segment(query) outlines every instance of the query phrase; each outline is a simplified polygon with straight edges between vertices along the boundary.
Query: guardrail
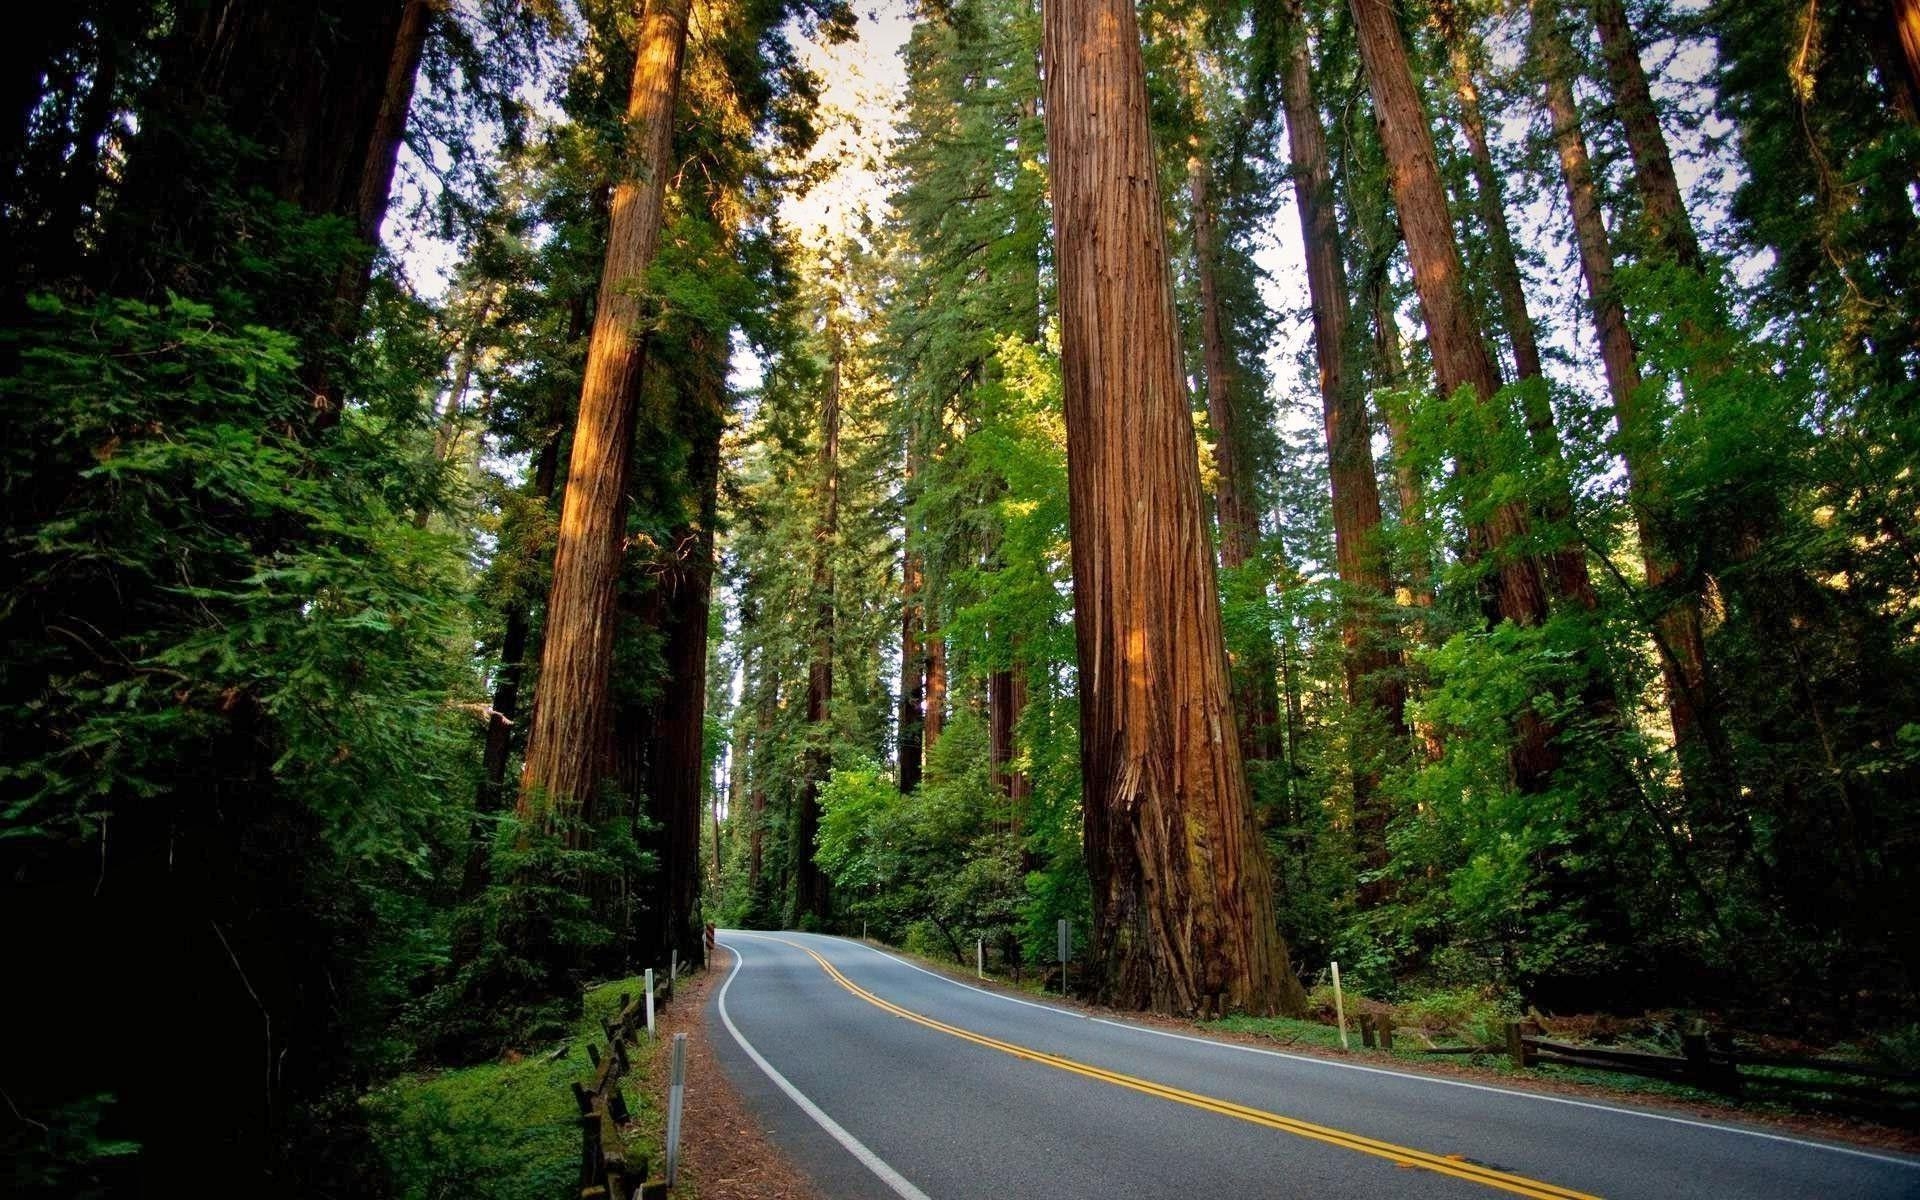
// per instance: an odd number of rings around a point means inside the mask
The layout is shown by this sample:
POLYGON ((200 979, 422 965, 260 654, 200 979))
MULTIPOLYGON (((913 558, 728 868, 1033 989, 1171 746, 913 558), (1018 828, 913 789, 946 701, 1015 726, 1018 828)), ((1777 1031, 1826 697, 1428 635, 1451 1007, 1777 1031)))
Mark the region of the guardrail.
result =
MULTIPOLYGON (((1432 1055, 1505 1055, 1516 1068, 1558 1065, 1610 1071, 1666 1080, 1730 1094, 1777 1089, 1785 1093, 1818 1094, 1839 1099, 1821 1101, 1822 1107, 1846 1107, 1848 1099, 1861 1102, 1852 1107, 1869 1116, 1894 1117, 1920 1115, 1920 1073, 1876 1064, 1829 1058, 1770 1054, 1739 1048, 1729 1032, 1710 1030, 1701 1022, 1682 1034, 1680 1056, 1550 1039, 1537 1021, 1507 1021, 1503 1045, 1427 1046, 1420 1053, 1432 1055), (1787 1076, 1768 1072, 1768 1068, 1844 1079, 1787 1076), (1873 1081, 1867 1083, 1845 1082, 1846 1077, 1873 1081)), ((1394 1022, 1364 1012, 1357 1018, 1364 1048, 1394 1049, 1394 1022)))
POLYGON ((607 1045, 604 1051, 591 1042, 586 1049, 594 1070, 590 1085, 575 1081, 571 1087, 578 1106, 582 1143, 579 1195, 582 1200, 626 1200, 638 1193, 642 1200, 654 1200, 668 1196, 667 1182, 648 1179, 648 1160, 643 1156, 630 1163, 618 1150, 618 1130, 633 1119, 621 1084, 631 1068, 629 1049, 649 1027, 654 1011, 672 1001, 677 963, 637 999, 623 992, 616 1017, 601 1022, 607 1045))

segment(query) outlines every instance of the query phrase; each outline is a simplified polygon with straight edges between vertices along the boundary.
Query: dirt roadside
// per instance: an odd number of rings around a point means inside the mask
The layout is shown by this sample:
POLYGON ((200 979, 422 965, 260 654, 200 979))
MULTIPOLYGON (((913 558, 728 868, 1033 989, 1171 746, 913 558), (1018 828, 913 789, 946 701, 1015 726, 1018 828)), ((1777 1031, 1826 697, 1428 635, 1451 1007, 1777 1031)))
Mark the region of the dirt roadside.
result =
POLYGON ((719 947, 708 970, 681 980, 675 1000, 655 1018, 660 1035, 653 1048, 648 1076, 651 1098, 664 1128, 673 1032, 687 1033, 687 1083, 683 1119, 681 1177, 674 1195, 686 1200, 826 1200, 769 1139, 766 1132, 729 1083, 717 1057, 711 1038, 726 1035, 723 1029, 709 1028, 706 1005, 713 989, 721 985, 732 965, 731 952, 719 947))

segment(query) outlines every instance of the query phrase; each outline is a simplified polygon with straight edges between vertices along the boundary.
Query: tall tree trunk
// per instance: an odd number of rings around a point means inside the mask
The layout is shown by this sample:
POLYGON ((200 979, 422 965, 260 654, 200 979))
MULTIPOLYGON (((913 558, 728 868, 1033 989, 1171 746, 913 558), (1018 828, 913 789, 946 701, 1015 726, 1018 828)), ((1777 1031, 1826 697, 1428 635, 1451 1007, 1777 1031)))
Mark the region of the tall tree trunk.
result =
POLYGON ((923 577, 923 599, 920 609, 925 624, 923 633, 926 664, 926 680, 924 696, 922 746, 923 756, 931 753, 943 731, 947 704, 947 668, 945 636, 931 628, 931 619, 934 609, 924 591, 925 582, 923 577))
MULTIPOLYGON (((1434 152, 1430 127, 1416 91, 1403 37, 1390 0, 1349 0, 1402 228, 1428 329, 1432 360, 1440 389, 1450 397, 1465 388, 1484 405, 1501 387, 1494 363, 1474 326, 1462 276, 1462 265, 1434 152)), ((1548 597, 1539 562, 1523 550, 1529 531, 1528 513, 1518 502, 1497 503, 1472 538, 1492 554, 1497 577, 1497 605, 1500 616, 1523 626, 1539 625, 1548 615, 1548 597)), ((1559 760, 1550 724, 1530 708, 1518 718, 1512 766, 1518 786, 1527 793, 1543 788, 1559 760)))
POLYGON ((1450 79, 1458 104, 1475 186, 1476 209, 1488 241, 1489 260, 1495 291, 1502 310, 1502 326, 1509 338, 1518 378, 1525 380, 1543 375, 1536 331, 1527 305, 1512 232, 1505 212, 1500 173, 1493 160, 1475 74, 1472 31, 1464 27, 1457 0, 1438 0, 1433 7, 1433 17, 1447 55, 1450 79))
POLYGON ((1893 29, 1892 41, 1898 45, 1897 64, 1887 82, 1904 117, 1911 122, 1920 120, 1920 0, 1885 0, 1893 29))
POLYGON ((663 922, 655 962, 674 949, 687 962, 704 960, 704 936, 698 922, 700 817, 705 777, 704 740, 709 621, 720 460, 720 442, 725 422, 725 335, 700 329, 690 341, 694 368, 675 382, 683 389, 676 399, 679 431, 688 441, 687 488, 695 506, 690 523, 675 528, 670 535, 669 560, 656 576, 667 688, 641 722, 647 736, 644 792, 654 830, 650 838, 657 854, 663 922))
POLYGON ((1639 51, 1623 0, 1591 0, 1593 20, 1598 34, 1617 119, 1622 123, 1633 162, 1646 230, 1654 244, 1663 248, 1676 264, 1697 271, 1704 263, 1682 196, 1639 51))
MULTIPOLYGON (((923 705, 927 662, 923 646, 924 612, 922 601, 923 570, 910 515, 902 545, 902 614, 900 680, 897 728, 898 785, 902 793, 911 793, 919 784, 922 775, 923 705)), ((909 433, 905 464, 905 484, 910 491, 919 468, 915 437, 909 433)))
MULTIPOLYGON (((1406 602, 1421 609, 1432 609, 1435 600, 1428 552, 1426 491, 1412 449, 1411 413, 1402 397, 1376 395, 1376 410, 1388 433, 1392 451, 1395 489, 1400 508, 1399 519, 1417 548, 1406 563, 1407 585, 1406 602)), ((1367 285, 1378 390, 1383 393, 1403 388, 1406 375, 1399 334, 1388 294, 1386 274, 1383 268, 1367 285)))
POLYGON ((627 116, 628 172, 613 188, 607 248, 581 394, 548 603, 541 669, 541 693, 534 711, 519 799, 521 815, 563 825, 570 843, 579 844, 593 819, 593 795, 608 771, 614 603, 625 531, 627 473, 632 449, 635 392, 645 355, 643 283, 659 242, 674 112, 686 37, 689 0, 657 0, 644 12, 627 116))
MULTIPOLYGON (((766 767, 760 758, 766 747, 778 704, 777 681, 772 679, 756 679, 752 673, 743 671, 744 682, 755 690, 755 702, 751 735, 740 753, 746 758, 745 779, 748 785, 748 892, 750 904, 757 905, 763 882, 765 859, 765 832, 767 799, 765 783, 766 767)), ((742 617, 743 630, 751 623, 754 615, 751 586, 743 590, 742 617)))
POLYGON ((1096 993, 1108 1003, 1169 1012, 1300 1010, 1304 1001, 1276 929, 1270 866, 1256 829, 1234 726, 1214 564, 1207 534, 1171 288, 1136 18, 1131 0, 1059 0, 1045 7, 1043 36, 1048 144, 1053 179, 1080 695, 1085 846, 1093 890, 1096 993))
MULTIPOLYGON (((1017 725, 1026 700, 1024 669, 1016 668, 991 671, 988 678, 988 696, 991 776, 997 789, 1011 801, 1022 801, 1030 792, 1026 774, 1015 768, 1017 725)), ((1014 823, 1017 828, 1019 817, 1016 808, 1014 823)))
MULTIPOLYGON (((492 315, 497 293, 490 285, 464 336, 447 400, 435 429, 434 446, 434 460, 444 464, 451 459, 460 442, 461 428, 465 421, 467 395, 471 387, 473 374, 476 368, 486 326, 492 315)), ((424 527, 428 513, 423 511, 416 523, 424 527)))
POLYGON ((831 769, 832 711, 835 654, 837 650, 835 556, 838 535, 842 365, 840 334, 831 315, 826 328, 830 366, 821 408, 819 467, 822 491, 821 510, 815 527, 812 590, 815 605, 806 702, 807 738, 806 760, 794 825, 795 881, 795 917, 825 920, 829 911, 828 880, 814 858, 819 821, 819 791, 831 769))
MULTIPOLYGON (((1398 657, 1382 627, 1382 611, 1392 600, 1392 586, 1382 536, 1382 512, 1372 453, 1364 392, 1350 362, 1351 315, 1324 131, 1314 94, 1309 53, 1297 0, 1282 4, 1290 35, 1282 79, 1292 178, 1305 252, 1329 466, 1337 571, 1347 592, 1342 628, 1346 693, 1352 706, 1372 709, 1389 738, 1405 740, 1405 690, 1398 667, 1398 657)), ((1379 793, 1380 771, 1356 756, 1353 766, 1353 823, 1357 851, 1365 871, 1377 872, 1387 865, 1386 832, 1390 810, 1379 793)), ((1380 884, 1363 888, 1363 905, 1383 898, 1380 884)))
POLYGON ((1641 410, 1641 380, 1635 347, 1614 281, 1614 258, 1573 90, 1572 58, 1556 0, 1531 0, 1534 49, 1544 81, 1556 148, 1571 211, 1590 310, 1613 406, 1641 543, 1647 586, 1657 606, 1653 624, 1683 780, 1699 811, 1724 819, 1722 785, 1733 778, 1731 756, 1713 718, 1702 619, 1696 595, 1669 595, 1678 571, 1663 535, 1666 504, 1661 492, 1657 445, 1641 410))
MULTIPOLYGON (((1230 569, 1244 568, 1252 558, 1261 536, 1246 433, 1235 402, 1233 352, 1228 346, 1217 278, 1219 254, 1216 207, 1205 146, 1195 144, 1189 156, 1189 196, 1192 206, 1194 266, 1199 285, 1201 351, 1209 422, 1215 435, 1216 482, 1214 504, 1222 565, 1230 569)), ((1232 696, 1243 760, 1250 762, 1273 759, 1279 718, 1275 655, 1270 635, 1255 640, 1242 660, 1231 661, 1232 696)))
MULTIPOLYGON (((1502 325, 1510 341, 1519 381, 1544 379, 1536 331, 1527 303, 1514 241, 1505 211, 1501 174, 1493 160, 1475 74, 1474 38, 1454 0, 1439 0, 1433 14, 1446 50, 1474 179, 1476 207, 1487 236, 1488 261, 1502 312, 1502 325)), ((1543 502, 1544 516, 1554 525, 1566 525, 1572 519, 1573 503, 1565 478, 1564 456, 1545 385, 1524 389, 1520 401, 1533 452, 1552 465, 1558 484, 1543 502)), ((1548 555, 1548 582, 1555 594, 1591 611, 1598 605, 1586 564, 1584 548, 1577 536, 1571 536, 1548 555)))

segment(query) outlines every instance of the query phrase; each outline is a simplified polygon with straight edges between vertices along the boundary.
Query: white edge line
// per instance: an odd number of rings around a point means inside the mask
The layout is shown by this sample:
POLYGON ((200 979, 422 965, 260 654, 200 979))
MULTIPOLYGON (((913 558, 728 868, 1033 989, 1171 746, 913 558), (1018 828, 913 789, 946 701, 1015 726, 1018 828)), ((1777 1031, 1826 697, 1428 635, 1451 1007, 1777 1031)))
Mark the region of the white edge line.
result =
POLYGON ((731 1018, 727 1006, 727 992, 745 960, 738 946, 728 945, 735 961, 717 996, 717 1009, 728 1032, 759 1069, 775 1084, 810 1118, 903 1200, 931 1200, 928 1196, 836 1122, 770 1064, 743 1035, 731 1018))
POLYGON ((1080 1013, 1050 1005, 1023 1000, 957 980, 860 941, 828 935, 814 935, 868 950, 910 969, 958 987, 1006 1002, 1129 1031, 1324 1067, 1336 1068, 1541 1102, 1552 1103, 1738 1135, 1847 1155, 1912 1169, 1920 1169, 1920 1160, 1732 1125, 1576 1099, 1285 1052, 1168 1031, 1080 1013))

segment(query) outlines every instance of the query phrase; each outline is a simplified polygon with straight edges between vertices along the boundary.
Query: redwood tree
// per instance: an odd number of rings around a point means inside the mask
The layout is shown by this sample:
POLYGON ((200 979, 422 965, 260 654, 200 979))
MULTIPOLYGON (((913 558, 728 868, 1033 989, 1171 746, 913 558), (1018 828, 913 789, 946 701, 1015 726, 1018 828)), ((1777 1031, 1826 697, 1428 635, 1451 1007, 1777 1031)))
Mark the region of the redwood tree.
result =
POLYGON ((1043 51, 1067 430, 1086 856, 1093 887, 1095 992, 1108 1003, 1169 1012, 1298 1010, 1304 1001, 1275 925, 1270 867, 1256 831, 1233 719, 1214 565, 1207 534, 1172 295, 1135 10, 1130 0, 1057 0, 1043 14, 1043 51))
POLYGON ((645 354, 643 281, 657 251, 668 172, 673 117, 685 46, 690 0, 661 0, 647 8, 641 26, 627 116, 627 160, 612 193, 607 246, 576 424, 547 608, 540 681, 522 776, 519 806, 521 816, 564 827, 569 842, 579 845, 592 818, 593 794, 609 770, 610 696, 615 594, 624 535, 627 473, 632 446, 635 395, 645 354))

